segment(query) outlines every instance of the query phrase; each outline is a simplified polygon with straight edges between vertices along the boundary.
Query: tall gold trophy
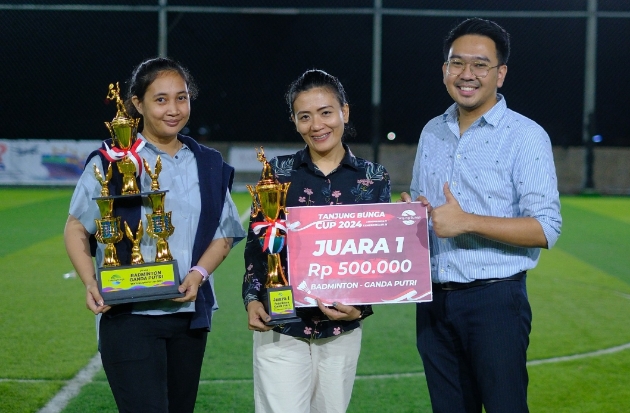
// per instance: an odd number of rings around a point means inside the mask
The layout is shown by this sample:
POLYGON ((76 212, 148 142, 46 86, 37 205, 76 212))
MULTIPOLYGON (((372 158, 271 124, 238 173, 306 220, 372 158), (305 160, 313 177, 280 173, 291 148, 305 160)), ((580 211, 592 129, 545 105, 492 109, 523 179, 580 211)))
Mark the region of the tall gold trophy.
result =
MULTIPOLYGON (((131 118, 128 114, 124 106, 124 102, 120 97, 120 92, 119 83, 109 85, 109 92, 106 98, 115 101, 117 105, 117 114, 111 122, 104 122, 111 134, 114 146, 125 151, 129 151, 137 138, 137 130, 140 118, 131 118)), ((118 170, 123 176, 122 195, 128 195, 139 194, 139 189, 136 182, 136 166, 133 162, 130 157, 125 157, 121 160, 116 162, 118 170)))
POLYGON ((284 246, 286 235, 285 218, 287 214, 286 207, 286 197, 290 183, 281 183, 274 177, 272 168, 265 158, 264 151, 261 146, 260 151, 256 150, 258 160, 263 163, 262 176, 254 188, 250 185, 246 185, 254 202, 251 217, 256 218, 260 215, 263 219, 253 223, 252 228, 256 234, 260 234, 260 241, 262 249, 267 255, 267 280, 265 287, 267 292, 266 311, 272 319, 265 324, 274 325, 295 322, 301 320, 297 316, 293 296, 293 291, 288 282, 281 264, 280 252, 284 246))
MULTIPOLYGON (((114 120, 105 123, 111 134, 113 143, 111 149, 105 144, 105 149, 101 149, 110 162, 105 178, 95 164, 94 175, 102 187, 100 197, 95 198, 102 218, 96 220, 97 231, 95 235, 98 242, 105 245, 103 262, 97 269, 98 286, 105 303, 109 305, 113 304, 174 298, 184 296, 178 289, 180 282, 178 267, 170 252, 166 238, 173 234, 174 228, 171 224, 171 212, 164 213, 164 200, 166 191, 160 191, 158 177, 161 170, 161 161, 158 155, 155 173, 152 172, 146 160, 142 159, 144 167, 151 178, 151 192, 140 193, 135 176, 140 174, 143 166, 136 151, 141 149, 144 142, 137 139, 137 129, 140 119, 132 118, 127 113, 120 95, 119 84, 109 84, 108 99, 117 102, 117 112, 114 120), (146 233, 157 240, 155 262, 145 262, 141 252, 141 247, 144 231, 142 220, 138 222, 124 222, 124 233, 121 227, 121 216, 114 216, 114 202, 126 202, 135 197, 148 197, 153 209, 153 214, 147 214, 148 226, 146 233), (123 240, 125 234, 131 245, 128 262, 121 263, 115 245, 123 240), (114 162, 120 173, 120 194, 110 194, 109 183, 112 178, 112 169, 114 162), (137 227, 137 232, 133 234, 132 227, 137 227)), ((140 208, 139 200, 135 207, 140 208)))

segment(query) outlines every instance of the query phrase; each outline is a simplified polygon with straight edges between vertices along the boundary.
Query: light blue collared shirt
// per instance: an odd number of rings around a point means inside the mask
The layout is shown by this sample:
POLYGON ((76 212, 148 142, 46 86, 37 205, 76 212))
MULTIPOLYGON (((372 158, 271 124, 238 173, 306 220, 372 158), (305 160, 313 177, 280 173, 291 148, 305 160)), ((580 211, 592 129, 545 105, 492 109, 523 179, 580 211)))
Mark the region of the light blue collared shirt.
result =
MULTIPOLYGON (((157 156, 161 158, 162 170, 158 178, 161 190, 167 190, 164 205, 164 212, 172 211, 171 222, 175 229, 173 233, 167 240, 172 256, 176 260, 181 281, 187 274, 191 263, 193 246, 201 210, 201 200, 196 159, 192 151, 185 145, 172 157, 147 141, 145 146, 138 152, 141 158, 145 158, 154 174, 157 156)), ((70 214, 80 221, 89 233, 94 234, 96 230, 95 220, 101 217, 94 197, 100 197, 101 184, 95 178, 92 164, 96 165, 104 177, 105 173, 99 156, 94 156, 86 167, 75 189, 70 206, 70 214)), ((245 232, 241 225, 237 209, 228 191, 225 199, 219 226, 216 231, 213 239, 224 238, 233 238, 233 246, 245 237, 245 232)), ((133 313, 152 315, 168 314, 174 312, 195 312, 195 302, 179 303, 168 300, 133 303, 133 313)), ((143 197, 143 203, 140 214, 145 232, 140 245, 142 254, 146 262, 153 262, 156 254, 156 240, 147 235, 147 214, 152 214, 152 209, 147 197, 143 197)), ((141 175, 141 186, 146 190, 151 187, 151 179, 144 170, 141 175)), ((96 266, 103 262, 104 245, 99 243, 96 256, 96 266)), ((209 278, 214 293, 213 276, 209 278)), ((137 229, 137 224, 131 227, 133 234, 137 229)), ((142 134, 137 136, 142 139, 142 134)))
MULTIPOLYGON (((480 215, 500 217, 534 217, 541 225, 550 249, 560 236, 561 223, 559 193, 550 140, 544 129, 531 120, 509 109, 502 95, 498 94, 498 103, 476 121, 460 137, 457 116, 457 105, 453 104, 444 114, 431 120, 422 131, 413 169, 411 188, 412 199, 422 196, 426 197, 435 209, 446 202, 443 190, 444 183, 448 182, 451 191, 464 211, 480 215)), ((470 282, 477 279, 502 278, 535 267, 540 255, 540 248, 515 247, 472 234, 464 234, 451 238, 437 238, 429 221, 432 282, 470 282)))

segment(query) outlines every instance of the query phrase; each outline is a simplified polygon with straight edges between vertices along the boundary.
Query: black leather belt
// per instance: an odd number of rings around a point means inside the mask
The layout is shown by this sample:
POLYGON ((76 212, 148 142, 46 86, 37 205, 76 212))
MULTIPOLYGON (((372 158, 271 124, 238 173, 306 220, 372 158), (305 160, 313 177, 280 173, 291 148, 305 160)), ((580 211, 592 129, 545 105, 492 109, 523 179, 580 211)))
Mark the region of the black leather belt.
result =
POLYGON ((526 274, 526 270, 518 273, 508 277, 500 278, 480 279, 467 283, 452 282, 440 283, 433 283, 433 289, 438 290, 449 291, 466 289, 479 286, 505 281, 521 281, 526 274))

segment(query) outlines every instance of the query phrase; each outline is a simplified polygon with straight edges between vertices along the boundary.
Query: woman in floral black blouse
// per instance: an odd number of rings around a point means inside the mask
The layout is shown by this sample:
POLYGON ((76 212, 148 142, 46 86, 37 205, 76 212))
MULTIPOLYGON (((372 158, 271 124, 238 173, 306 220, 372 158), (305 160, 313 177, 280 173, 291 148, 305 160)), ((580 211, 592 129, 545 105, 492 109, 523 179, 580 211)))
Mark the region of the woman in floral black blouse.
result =
MULTIPOLYGON (((361 344, 362 320, 373 313, 371 306, 352 306, 336 303, 331 307, 326 307, 318 300, 319 307, 297 309, 301 321, 272 327, 263 324, 270 319, 263 306, 266 296, 267 260, 258 239, 250 227, 245 252, 245 271, 242 294, 248 314, 249 329, 254 330, 254 387, 256 412, 345 412, 350 400, 361 344)), ((286 206, 304 206, 342 204, 390 203, 390 177, 383 166, 354 156, 341 139, 348 132, 349 107, 343 86, 336 78, 320 70, 309 70, 292 83, 286 96, 292 120, 306 144, 305 148, 292 155, 279 156, 268 161, 280 183, 291 182, 286 199, 286 206)), ((281 251, 282 265, 286 268, 286 248, 281 251)))

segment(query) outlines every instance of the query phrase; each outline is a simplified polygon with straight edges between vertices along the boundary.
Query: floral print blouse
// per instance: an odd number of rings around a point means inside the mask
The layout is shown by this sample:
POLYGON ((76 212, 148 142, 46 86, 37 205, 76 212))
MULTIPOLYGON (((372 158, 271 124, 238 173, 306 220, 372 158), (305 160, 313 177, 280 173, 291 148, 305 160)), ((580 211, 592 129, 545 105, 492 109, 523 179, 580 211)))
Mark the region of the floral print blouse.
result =
MULTIPOLYGON (((389 174, 382 165, 364 160, 353 155, 348 147, 344 144, 345 154, 339 166, 334 170, 325 176, 312 161, 307 147, 292 155, 283 155, 268 161, 280 183, 291 182, 286 201, 286 207, 343 204, 388 203, 392 200, 389 174)), ((278 325, 273 329, 277 332, 299 338, 316 339, 335 336, 358 327, 360 320, 346 321, 330 321, 317 307, 297 308, 297 314, 302 321, 278 325)), ((265 303, 266 293, 264 286, 267 280, 267 258, 261 247, 260 241, 251 228, 251 223, 258 218, 250 219, 250 226, 244 255, 246 268, 243 281, 242 292, 245 308, 249 302, 256 300, 265 303)), ((372 307, 368 306, 357 306, 362 312, 361 320, 372 314, 372 307)), ((280 252, 283 269, 286 275, 286 247, 280 252)))

